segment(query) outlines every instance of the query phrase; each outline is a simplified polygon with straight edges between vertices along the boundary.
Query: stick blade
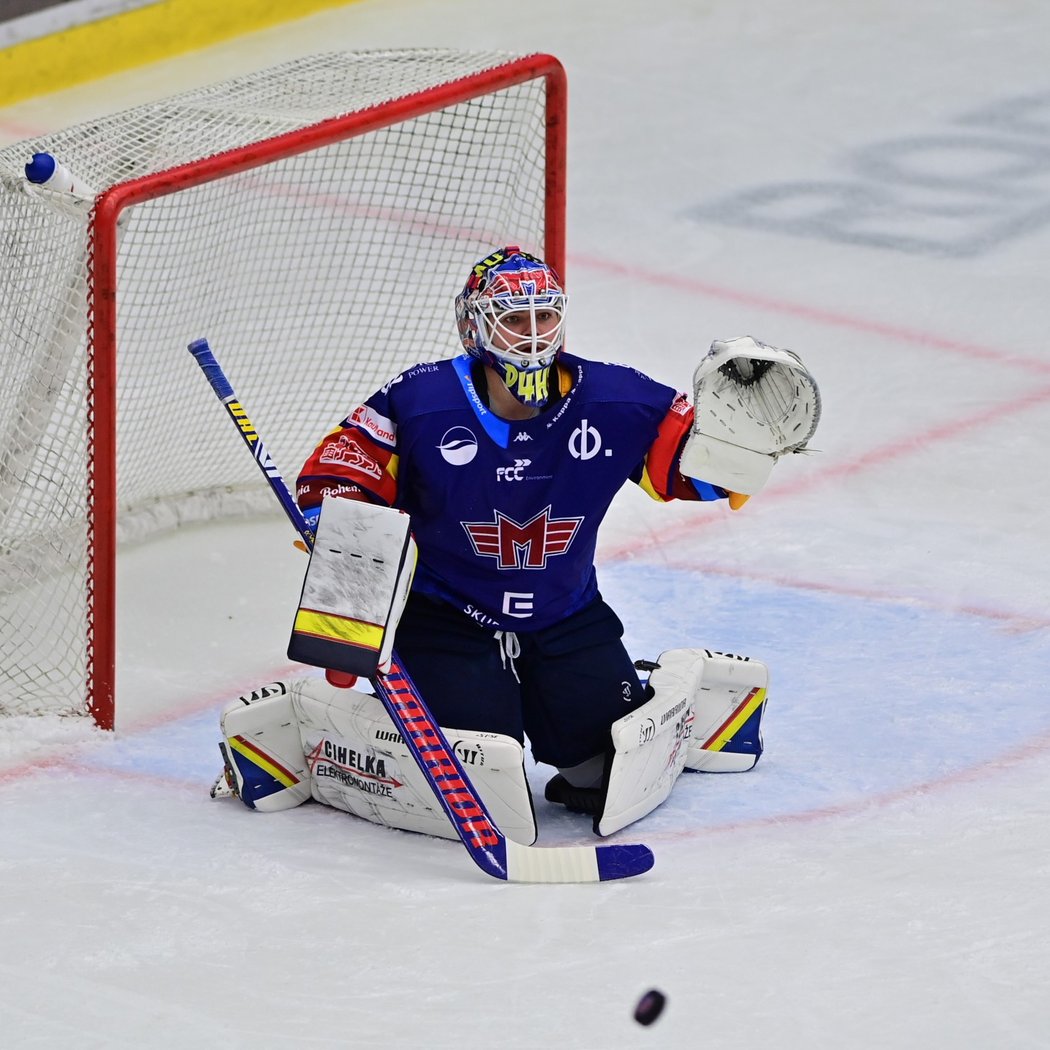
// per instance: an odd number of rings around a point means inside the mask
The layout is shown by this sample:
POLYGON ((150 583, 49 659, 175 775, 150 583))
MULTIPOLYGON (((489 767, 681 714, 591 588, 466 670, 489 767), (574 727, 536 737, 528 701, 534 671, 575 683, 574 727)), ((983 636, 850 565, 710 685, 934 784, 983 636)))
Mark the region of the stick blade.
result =
POLYGON ((650 870, 654 863, 654 855, 647 846, 637 844, 570 847, 530 847, 506 840, 507 881, 533 883, 577 883, 598 882, 632 877, 650 870))
POLYGON ((628 844, 618 845, 612 844, 604 846, 597 847, 599 872, 601 881, 606 881, 632 877, 646 872, 654 868, 655 858, 652 849, 642 844, 628 844))

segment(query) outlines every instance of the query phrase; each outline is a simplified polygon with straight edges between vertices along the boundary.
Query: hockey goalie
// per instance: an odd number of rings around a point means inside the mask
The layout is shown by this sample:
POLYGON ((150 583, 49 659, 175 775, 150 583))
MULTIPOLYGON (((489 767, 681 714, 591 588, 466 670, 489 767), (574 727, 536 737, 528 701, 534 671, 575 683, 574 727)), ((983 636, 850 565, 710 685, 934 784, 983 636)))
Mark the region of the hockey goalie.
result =
POLYGON ((389 669, 393 646, 499 828, 517 843, 536 839, 535 813, 525 770, 525 748, 556 773, 545 786, 545 799, 591 816, 596 834, 607 836, 649 813, 667 798, 683 771, 744 773, 762 754, 761 724, 768 682, 764 663, 700 647, 670 650, 636 665, 622 643, 623 625, 599 593, 594 563, 597 531, 617 491, 630 479, 655 500, 722 501, 737 511, 764 486, 780 457, 805 450, 821 416, 817 385, 797 354, 744 337, 714 343, 695 371, 691 398, 633 368, 584 359, 563 350, 567 297, 553 268, 516 246, 506 246, 475 263, 455 305, 462 355, 415 365, 358 405, 322 439, 299 474, 295 500, 317 533, 289 646, 290 658, 321 669, 314 676, 267 685, 229 704, 221 719, 226 770, 217 785, 254 809, 273 811, 316 800, 384 825, 448 837, 456 834, 378 698, 363 683, 389 669))

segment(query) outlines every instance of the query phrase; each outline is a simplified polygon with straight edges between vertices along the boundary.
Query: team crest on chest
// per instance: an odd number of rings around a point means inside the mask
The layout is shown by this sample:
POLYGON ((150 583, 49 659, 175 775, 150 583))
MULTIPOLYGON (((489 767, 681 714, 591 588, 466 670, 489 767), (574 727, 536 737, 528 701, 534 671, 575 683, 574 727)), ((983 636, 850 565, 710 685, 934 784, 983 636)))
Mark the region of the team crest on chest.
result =
POLYGON ((497 510, 493 522, 461 522, 477 556, 496 558, 499 569, 545 569, 548 557, 563 554, 567 551, 583 521, 583 517, 552 518, 550 504, 522 525, 497 510))

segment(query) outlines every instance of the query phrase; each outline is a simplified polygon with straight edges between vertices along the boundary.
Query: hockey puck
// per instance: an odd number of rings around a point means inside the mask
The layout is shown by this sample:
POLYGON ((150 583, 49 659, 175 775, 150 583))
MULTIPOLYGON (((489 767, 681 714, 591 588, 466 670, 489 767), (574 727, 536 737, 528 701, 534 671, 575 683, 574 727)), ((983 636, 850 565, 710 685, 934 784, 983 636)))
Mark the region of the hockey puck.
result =
POLYGON ((648 1026, 654 1023, 660 1016, 666 1004, 666 996, 658 990, 652 988, 640 998, 635 1008, 634 1015, 635 1021, 644 1026, 648 1026))

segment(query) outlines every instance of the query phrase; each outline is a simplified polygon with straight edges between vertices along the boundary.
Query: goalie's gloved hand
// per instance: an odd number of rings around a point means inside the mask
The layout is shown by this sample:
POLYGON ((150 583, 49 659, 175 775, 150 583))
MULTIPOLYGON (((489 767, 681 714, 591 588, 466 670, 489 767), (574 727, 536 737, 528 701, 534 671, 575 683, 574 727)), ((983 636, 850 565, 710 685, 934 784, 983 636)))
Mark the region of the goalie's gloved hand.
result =
POLYGON ((714 342, 694 374, 694 429, 683 451, 679 470, 684 474, 748 497, 763 487, 777 459, 786 453, 803 451, 815 431, 820 418, 821 404, 817 384, 797 354, 761 343, 749 336, 714 342))

